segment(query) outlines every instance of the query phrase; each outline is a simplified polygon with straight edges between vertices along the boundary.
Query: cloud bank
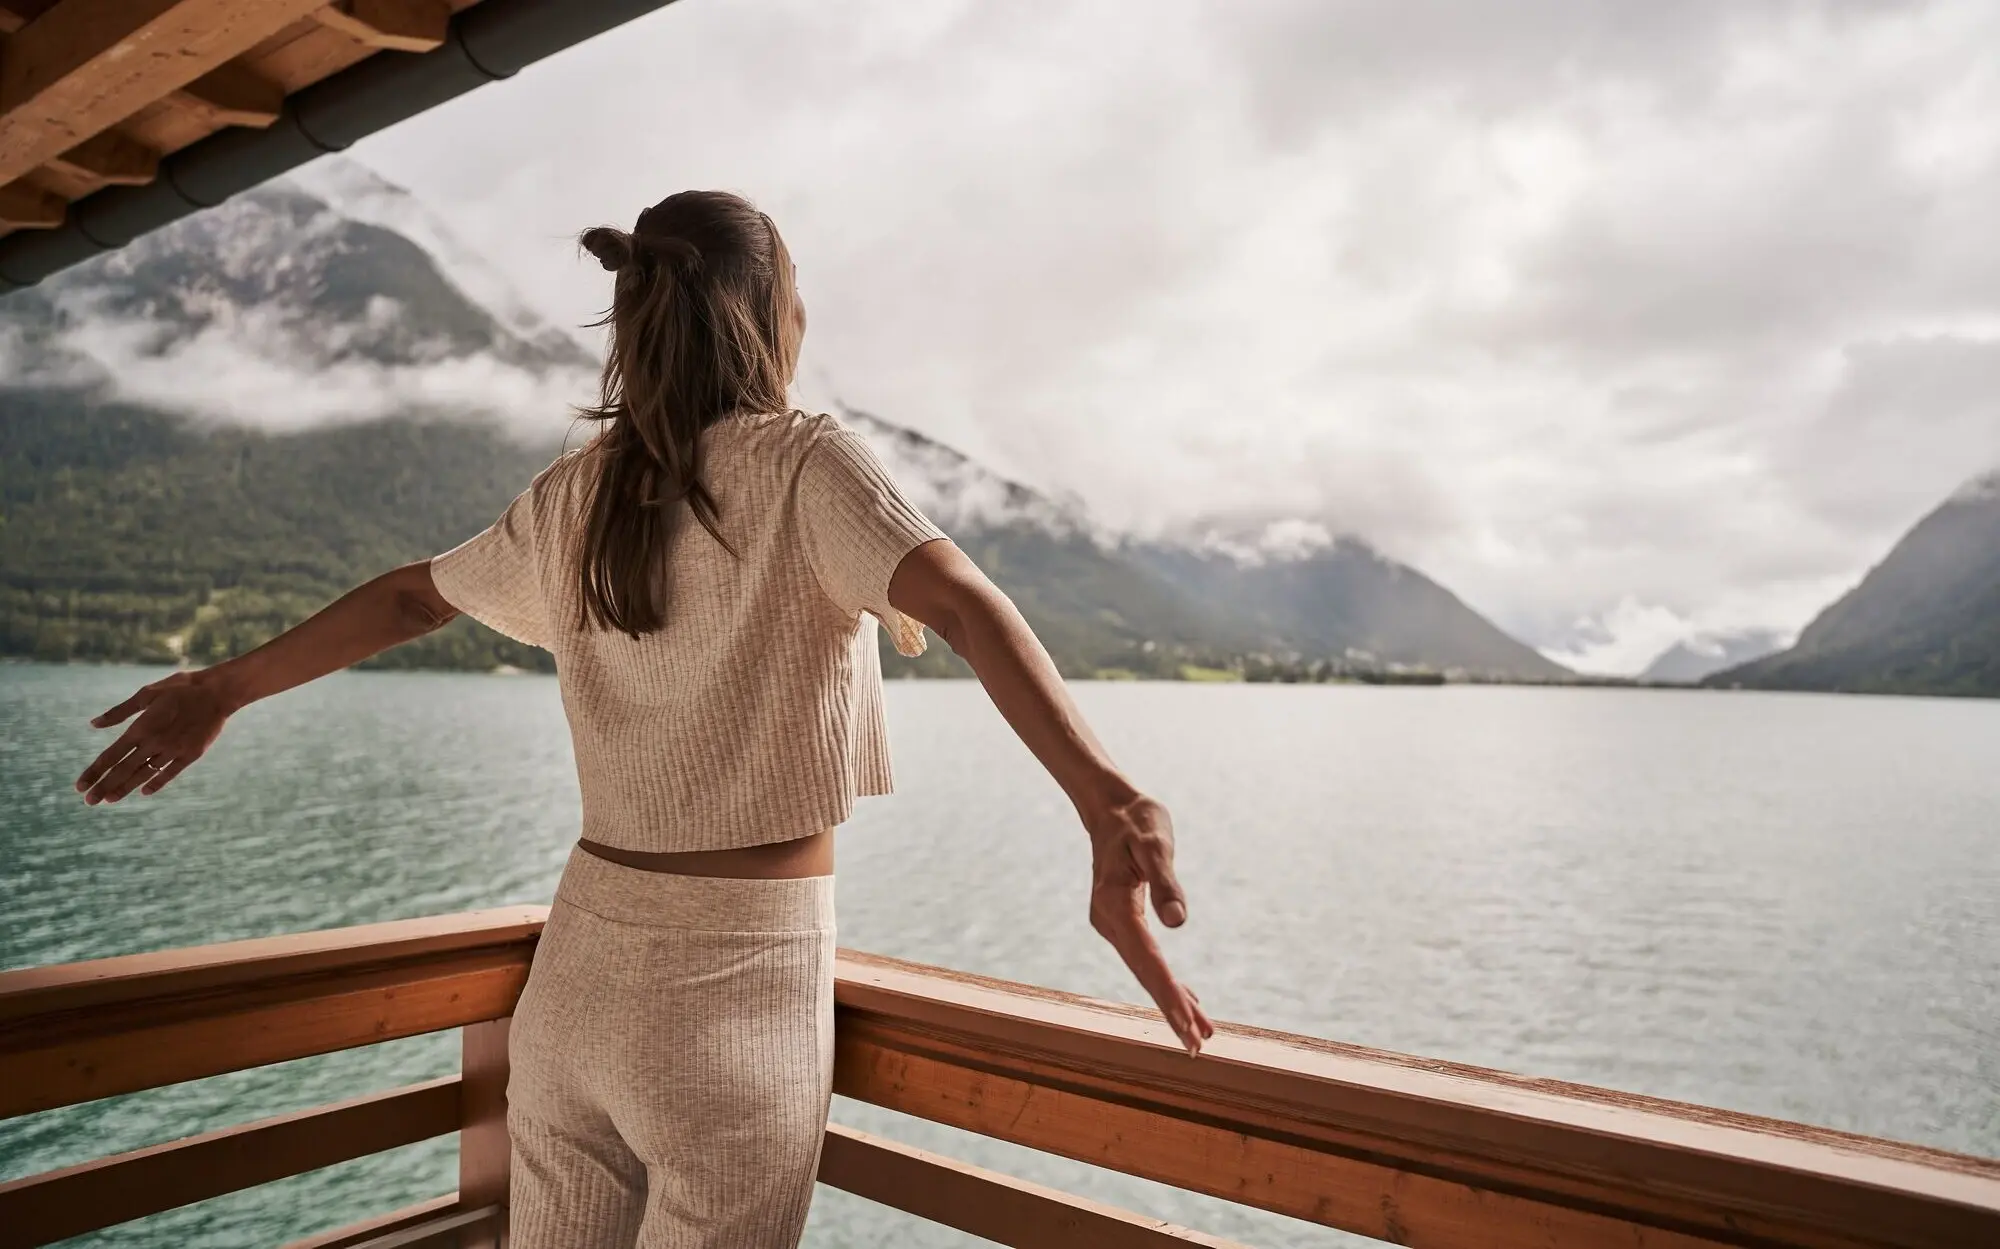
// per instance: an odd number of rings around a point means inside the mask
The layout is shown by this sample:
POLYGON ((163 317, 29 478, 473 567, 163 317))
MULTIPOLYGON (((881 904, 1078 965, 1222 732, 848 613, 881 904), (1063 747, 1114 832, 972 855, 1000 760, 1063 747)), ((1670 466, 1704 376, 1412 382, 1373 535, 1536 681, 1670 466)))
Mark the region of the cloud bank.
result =
POLYGON ((2000 235, 2000 7, 1978 0, 1467 4, 1428 0, 1167 0, 1143 7, 1103 0, 1037 7, 876 0, 686 0, 366 142, 357 155, 425 198, 556 320, 584 322, 606 297, 602 273, 575 262, 571 237, 688 185, 741 189, 774 214, 796 252, 811 319, 807 369, 864 406, 963 446, 1008 475, 1083 498, 1109 522, 1142 530, 1288 517, 1369 537, 1568 664, 1631 672, 1679 637, 1757 627, 1792 630, 1863 572, 1924 511, 2000 458, 2000 235))
POLYGON ((207 423, 245 424, 281 432, 409 414, 487 419, 525 437, 553 439, 565 430, 574 405, 593 396, 596 370, 590 355, 515 295, 510 280, 459 242, 408 195, 349 162, 334 159, 173 225, 91 265, 79 267, 10 302, 0 323, 0 382, 84 386, 207 423))
MULTIPOLYGON (((102 365, 118 397, 208 423, 242 424, 281 432, 416 413, 489 419, 523 438, 559 437, 575 404, 590 397, 591 375, 574 371, 522 368, 484 354, 390 364, 352 355, 318 363, 296 351, 290 326, 273 317, 254 316, 213 321, 193 334, 162 343, 156 339, 157 326, 138 320, 93 317, 60 336, 60 343, 102 365)), ((387 305, 377 314, 387 319, 403 316, 403 310, 387 305)))

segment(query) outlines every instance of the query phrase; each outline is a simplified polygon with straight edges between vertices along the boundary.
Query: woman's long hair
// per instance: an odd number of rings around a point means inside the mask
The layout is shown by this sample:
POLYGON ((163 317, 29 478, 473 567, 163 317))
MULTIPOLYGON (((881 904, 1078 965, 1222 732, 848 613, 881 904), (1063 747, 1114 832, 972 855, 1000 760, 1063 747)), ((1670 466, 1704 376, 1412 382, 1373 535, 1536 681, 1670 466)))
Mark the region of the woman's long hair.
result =
POLYGON ((635 638, 661 628, 666 612, 665 553, 686 511, 726 550, 715 500, 703 480, 702 432, 732 412, 783 412, 802 333, 790 255, 771 220, 738 195, 688 190, 643 211, 631 232, 601 226, 581 233, 579 244, 616 276, 612 306, 598 324, 611 330, 599 404, 580 413, 604 426, 594 446, 595 478, 578 544, 579 627, 615 629, 635 638))

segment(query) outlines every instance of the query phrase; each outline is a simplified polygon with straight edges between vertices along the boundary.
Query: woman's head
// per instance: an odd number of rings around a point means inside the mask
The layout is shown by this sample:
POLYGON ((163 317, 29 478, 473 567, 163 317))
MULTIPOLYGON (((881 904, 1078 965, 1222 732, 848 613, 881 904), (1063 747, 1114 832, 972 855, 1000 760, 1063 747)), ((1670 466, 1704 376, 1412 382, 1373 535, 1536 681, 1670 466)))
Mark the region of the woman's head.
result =
POLYGON ((582 233, 579 244, 615 275, 612 305, 601 323, 611 331, 599 405, 582 414, 606 425, 598 443, 598 476, 581 536, 578 567, 584 625, 618 629, 634 636, 658 629, 664 620, 663 555, 685 505, 718 542, 716 503, 702 481, 701 432, 730 413, 784 411, 805 325, 789 254, 772 221, 741 197, 720 191, 687 191, 669 197, 641 213, 631 232, 601 226, 582 233))

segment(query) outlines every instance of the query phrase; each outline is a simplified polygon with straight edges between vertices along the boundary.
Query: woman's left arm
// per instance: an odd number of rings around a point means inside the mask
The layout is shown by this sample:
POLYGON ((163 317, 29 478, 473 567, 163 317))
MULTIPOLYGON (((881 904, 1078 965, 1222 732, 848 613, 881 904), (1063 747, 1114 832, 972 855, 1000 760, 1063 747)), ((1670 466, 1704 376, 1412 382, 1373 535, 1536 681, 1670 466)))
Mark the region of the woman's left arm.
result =
POLYGON ((354 589, 308 619, 249 653, 203 670, 177 673, 148 685, 91 721, 95 728, 111 727, 137 715, 137 719, 80 775, 75 784, 87 804, 115 802, 135 791, 154 795, 209 750, 229 716, 246 705, 339 670, 442 626, 458 613, 438 592, 428 561, 406 565, 354 589))

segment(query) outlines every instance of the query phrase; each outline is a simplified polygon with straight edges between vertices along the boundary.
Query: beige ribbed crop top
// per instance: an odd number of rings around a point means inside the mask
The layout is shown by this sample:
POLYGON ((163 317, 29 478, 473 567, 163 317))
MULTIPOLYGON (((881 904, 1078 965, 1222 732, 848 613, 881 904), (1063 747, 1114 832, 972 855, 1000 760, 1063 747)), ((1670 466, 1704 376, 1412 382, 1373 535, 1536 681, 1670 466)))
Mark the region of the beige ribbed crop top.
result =
POLYGON ((580 628, 575 543, 596 455, 588 446, 557 459, 487 530, 430 562, 437 589, 453 606, 502 633, 553 652, 582 792, 582 837, 613 847, 652 852, 728 849, 807 836, 845 821, 856 796, 888 793, 892 784, 874 617, 906 656, 923 652, 923 628, 887 603, 888 581, 905 553, 943 534, 904 497, 862 438, 832 416, 796 413, 727 417, 704 433, 705 477, 734 557, 690 517, 678 526, 666 560, 667 624, 636 641, 617 631, 580 628))

